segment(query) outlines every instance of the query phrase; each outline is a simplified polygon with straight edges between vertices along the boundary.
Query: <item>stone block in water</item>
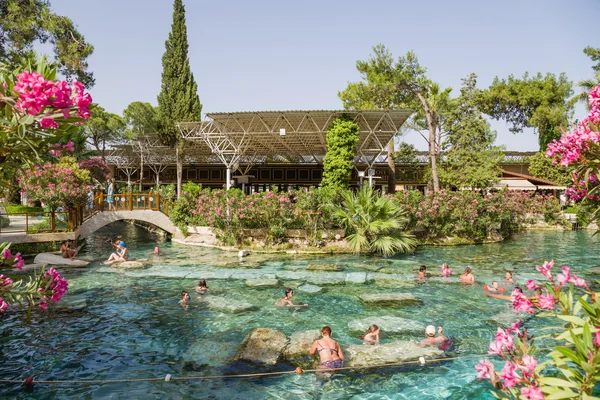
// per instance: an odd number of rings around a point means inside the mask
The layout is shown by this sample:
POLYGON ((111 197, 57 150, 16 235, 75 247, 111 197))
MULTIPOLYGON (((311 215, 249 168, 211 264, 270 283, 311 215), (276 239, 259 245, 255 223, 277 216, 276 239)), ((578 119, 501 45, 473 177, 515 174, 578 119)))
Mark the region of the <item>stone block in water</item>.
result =
POLYGON ((375 272, 381 270, 379 269, 384 268, 380 265, 362 264, 354 264, 353 267, 355 268, 362 269, 375 272))
POLYGON ((354 284, 362 284, 366 282, 366 276, 367 276, 365 272, 351 272, 346 274, 345 282, 347 283, 354 284))
POLYGON ((379 293, 375 294, 365 294, 358 296, 364 303, 372 305, 400 305, 420 303, 420 301, 413 294, 409 293, 379 293))
POLYGON ((312 271, 343 271, 344 268, 338 265, 334 264, 309 264, 306 269, 312 271))
MULTIPOLYGON (((398 341, 390 343, 377 345, 351 345, 346 347, 342 347, 345 355, 345 359, 344 366, 355 367, 379 365, 383 364, 400 363, 410 361, 417 361, 419 357, 432 358, 438 358, 444 355, 443 351, 434 346, 422 347, 411 341, 398 341)), ((419 364, 415 362, 415 367, 419 364)))
POLYGON ((271 287, 277 287, 281 285, 281 282, 276 279, 260 278, 258 279, 249 279, 245 281, 245 285, 251 287, 262 288, 262 287, 266 288, 271 287))
POLYGON ((297 288, 297 290, 302 292, 314 294, 319 293, 323 290, 323 288, 319 286, 310 284, 303 284, 297 288))
POLYGON ((127 261, 111 265, 113 266, 113 267, 121 269, 135 269, 144 268, 145 265, 144 262, 136 260, 137 261, 127 261))
POLYGON ((312 363, 312 358, 309 353, 310 348, 315 340, 321 339, 321 333, 319 329, 297 332, 296 332, 290 336, 290 341, 283 351, 283 355, 285 359, 296 364, 308 365, 312 363))
POLYGON ((346 274, 342 273, 327 273, 322 273, 316 274, 307 277, 307 281, 312 284, 319 285, 339 285, 345 283, 346 274))
POLYGON ((256 328, 249 333, 241 344, 233 360, 240 360, 260 364, 272 365, 276 364, 283 350, 287 344, 288 340, 284 333, 280 331, 267 328, 256 328))
POLYGON ((365 333, 372 324, 378 325, 383 334, 390 333, 410 333, 414 332, 423 333, 425 329, 425 325, 419 322, 399 317, 391 316, 373 316, 351 321, 348 324, 348 330, 365 333))
POLYGON ((202 302, 206 303, 209 307, 218 311, 229 313, 240 313, 250 311, 258 308, 252 304, 237 300, 230 297, 225 297, 208 295, 202 297, 202 302))

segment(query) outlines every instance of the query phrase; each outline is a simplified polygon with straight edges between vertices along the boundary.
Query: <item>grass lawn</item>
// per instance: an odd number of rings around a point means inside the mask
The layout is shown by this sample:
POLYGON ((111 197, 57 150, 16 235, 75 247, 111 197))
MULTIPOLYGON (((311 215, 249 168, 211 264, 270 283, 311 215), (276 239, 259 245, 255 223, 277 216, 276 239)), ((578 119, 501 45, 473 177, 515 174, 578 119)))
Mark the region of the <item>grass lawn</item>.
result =
POLYGON ((5 207, 8 214, 9 213, 15 213, 36 212, 42 212, 44 211, 42 207, 32 207, 15 204, 8 204, 0 203, 0 207, 5 207))

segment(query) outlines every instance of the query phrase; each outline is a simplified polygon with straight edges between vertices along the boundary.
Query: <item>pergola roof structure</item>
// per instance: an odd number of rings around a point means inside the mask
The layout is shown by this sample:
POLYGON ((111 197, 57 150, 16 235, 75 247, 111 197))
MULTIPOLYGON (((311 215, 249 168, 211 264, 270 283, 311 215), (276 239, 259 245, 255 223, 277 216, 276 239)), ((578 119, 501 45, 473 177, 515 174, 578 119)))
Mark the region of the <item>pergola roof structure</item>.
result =
POLYGON ((186 141, 199 143, 198 150, 203 149, 206 153, 216 155, 229 169, 245 158, 282 158, 288 161, 298 163, 320 163, 326 152, 326 132, 335 119, 342 117, 351 118, 359 127, 359 140, 357 150, 357 162, 363 162, 370 166, 374 163, 378 156, 385 152, 388 144, 398 132, 400 127, 413 112, 409 110, 376 111, 319 110, 307 111, 293 110, 291 111, 277 111, 214 113, 207 114, 208 120, 199 122, 185 122, 177 124, 182 136, 186 141))

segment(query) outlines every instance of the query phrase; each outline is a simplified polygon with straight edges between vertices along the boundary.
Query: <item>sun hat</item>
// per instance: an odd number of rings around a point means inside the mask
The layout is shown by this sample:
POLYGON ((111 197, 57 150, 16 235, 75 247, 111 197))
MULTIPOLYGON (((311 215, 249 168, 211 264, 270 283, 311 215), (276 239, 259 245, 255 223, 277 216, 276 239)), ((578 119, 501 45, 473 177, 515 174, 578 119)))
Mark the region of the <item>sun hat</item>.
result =
POLYGON ((119 244, 120 247, 126 247, 126 243, 124 241, 120 241, 119 244))
POLYGON ((430 336, 434 336, 435 334, 435 327, 432 325, 428 325, 430 326, 427 326, 425 331, 426 335, 430 336))

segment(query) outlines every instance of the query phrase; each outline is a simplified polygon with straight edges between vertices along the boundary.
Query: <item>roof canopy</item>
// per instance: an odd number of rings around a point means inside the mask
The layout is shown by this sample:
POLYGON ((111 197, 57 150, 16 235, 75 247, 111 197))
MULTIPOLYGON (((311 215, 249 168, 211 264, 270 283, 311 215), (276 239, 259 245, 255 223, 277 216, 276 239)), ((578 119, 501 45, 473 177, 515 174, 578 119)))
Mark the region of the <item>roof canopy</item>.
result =
POLYGON ((196 143, 195 152, 216 155, 228 167, 234 166, 241 160, 256 157, 260 158, 269 157, 282 158, 295 163, 320 162, 326 153, 326 132, 336 118, 348 117, 360 127, 356 162, 361 162, 371 166, 382 153, 386 151, 387 146, 401 126, 413 112, 409 110, 377 111, 314 110, 316 111, 273 111, 253 112, 207 113, 208 120, 199 122, 187 122, 178 124, 182 136, 185 140, 196 143))

